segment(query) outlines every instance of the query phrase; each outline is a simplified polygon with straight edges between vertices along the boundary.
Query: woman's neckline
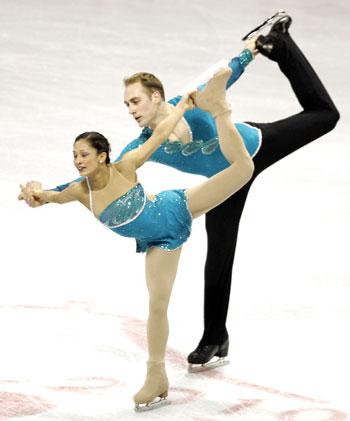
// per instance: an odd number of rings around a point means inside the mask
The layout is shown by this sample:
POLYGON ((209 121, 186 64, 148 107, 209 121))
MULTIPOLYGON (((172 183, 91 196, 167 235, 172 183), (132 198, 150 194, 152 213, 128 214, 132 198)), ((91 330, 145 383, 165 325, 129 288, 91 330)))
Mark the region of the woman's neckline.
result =
POLYGON ((101 189, 96 189, 92 188, 91 184, 91 180, 90 182, 87 176, 87 181, 89 185, 91 191, 96 192, 100 192, 107 188, 110 182, 111 182, 112 174, 112 166, 109 166, 109 172, 108 170, 109 176, 107 182, 104 187, 100 188, 101 189))

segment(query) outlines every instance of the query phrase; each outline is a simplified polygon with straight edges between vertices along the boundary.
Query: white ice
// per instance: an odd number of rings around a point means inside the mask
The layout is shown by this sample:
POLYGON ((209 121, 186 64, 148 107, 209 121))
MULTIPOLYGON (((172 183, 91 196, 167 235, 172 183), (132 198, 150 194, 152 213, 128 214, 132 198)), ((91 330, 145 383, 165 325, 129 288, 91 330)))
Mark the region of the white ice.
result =
MULTIPOLYGON (((267 420, 350 420, 349 323, 350 319, 349 222, 350 209, 349 84, 349 2, 342 0, 337 2, 285 0, 282 4, 274 0, 241 2, 200 0, 185 1, 97 0, 0 0, 0 104, 1 144, 0 161, 1 249, 0 314, 0 420, 57 420, 61 421, 102 420, 267 420), (283 6, 294 18, 291 32, 312 63, 343 116, 335 130, 265 171, 253 185, 242 219, 232 285, 228 327, 230 335, 230 365, 204 374, 186 374, 186 355, 197 345, 203 330, 203 269, 206 247, 204 218, 195 222, 191 239, 185 244, 171 303, 168 363, 171 405, 146 414, 134 414, 132 396, 143 383, 145 371, 145 322, 147 315, 147 295, 143 272, 143 256, 135 254, 135 241, 120 238, 100 225, 77 204, 30 209, 16 199, 20 183, 39 179, 48 188, 77 177, 71 158, 72 141, 81 131, 98 130, 111 139, 115 157, 124 145, 140 133, 123 106, 122 77, 141 70, 153 72, 165 83, 167 97, 172 97, 214 63, 241 52, 240 38, 251 28, 283 6)), ((259 56, 229 93, 235 120, 272 121, 300 111, 289 85, 275 64, 259 56)), ((203 179, 149 163, 140 172, 140 179, 148 191, 190 186, 203 179)))

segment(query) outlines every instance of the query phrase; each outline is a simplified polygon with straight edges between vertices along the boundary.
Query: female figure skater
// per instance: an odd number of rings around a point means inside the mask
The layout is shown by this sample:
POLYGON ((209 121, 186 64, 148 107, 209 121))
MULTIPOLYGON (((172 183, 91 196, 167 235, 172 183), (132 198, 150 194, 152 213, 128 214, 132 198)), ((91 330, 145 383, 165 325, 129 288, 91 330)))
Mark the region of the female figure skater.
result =
POLYGON ((225 98, 225 88, 232 71, 226 68, 217 73, 208 83, 204 91, 185 95, 178 103, 171 114, 156 127, 151 137, 139 148, 124 155, 118 163, 109 164, 109 143, 103 136, 95 132, 84 133, 77 137, 74 144, 74 163, 84 180, 72 184, 62 192, 35 190, 33 194, 37 200, 62 204, 72 201, 79 201, 91 211, 103 224, 120 235, 137 238, 138 251, 146 251, 146 280, 149 293, 149 315, 147 325, 148 355, 148 367, 146 380, 142 388, 134 397, 137 410, 153 408, 152 403, 158 397, 162 398, 159 402, 163 403, 168 393, 168 383, 164 362, 168 331, 167 309, 181 251, 181 247, 190 234, 192 218, 196 218, 221 203, 247 183, 253 174, 254 166, 238 132, 230 121, 230 108, 225 98), (136 171, 169 136, 185 111, 193 107, 193 101, 201 108, 211 113, 216 122, 222 151, 230 166, 197 186, 189 189, 164 191, 153 197, 149 197, 137 181, 136 171))

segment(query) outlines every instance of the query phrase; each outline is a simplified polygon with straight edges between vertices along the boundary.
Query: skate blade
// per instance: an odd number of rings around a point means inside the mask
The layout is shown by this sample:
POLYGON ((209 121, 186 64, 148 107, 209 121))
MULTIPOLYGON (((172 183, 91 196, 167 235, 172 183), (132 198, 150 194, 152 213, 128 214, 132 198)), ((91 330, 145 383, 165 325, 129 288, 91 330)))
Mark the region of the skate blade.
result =
POLYGON ((242 38, 242 41, 246 41, 256 36, 257 33, 262 31, 266 28, 272 26, 276 18, 286 14, 286 12, 285 11, 281 9, 276 13, 268 18, 261 24, 259 25, 248 33, 242 38))
POLYGON ((207 364, 189 364, 188 368, 188 372, 191 373, 196 373, 201 372, 220 367, 224 366, 229 364, 230 362, 224 358, 219 358, 218 360, 206 363, 207 364))
POLYGON ((134 409, 136 413, 137 412, 144 412, 153 410, 170 404, 170 402, 165 398, 159 398, 159 399, 152 402, 148 404, 136 404, 134 409))

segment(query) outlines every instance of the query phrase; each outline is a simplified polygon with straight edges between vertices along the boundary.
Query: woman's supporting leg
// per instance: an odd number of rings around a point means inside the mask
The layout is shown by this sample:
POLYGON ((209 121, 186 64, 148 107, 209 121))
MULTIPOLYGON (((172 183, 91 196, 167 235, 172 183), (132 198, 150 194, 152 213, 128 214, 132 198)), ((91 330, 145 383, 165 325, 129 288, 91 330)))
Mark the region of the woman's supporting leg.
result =
MULTIPOLYGON (((254 166, 247 152, 247 157, 234 162, 229 167, 196 186, 186 190, 186 194, 188 201, 188 206, 194 218, 206 213, 223 202, 247 184, 253 174, 254 166)), ((236 147, 235 143, 239 142, 243 144, 240 137, 235 130, 229 130, 233 125, 230 118, 230 114, 226 113, 216 117, 216 122, 219 134, 224 133, 231 138, 231 144, 233 149, 236 147)))
POLYGON ((167 314, 168 306, 181 252, 181 248, 173 251, 167 251, 155 247, 148 250, 146 257, 146 279, 149 296, 149 315, 147 323, 148 359, 148 367, 146 380, 140 391, 134 397, 135 404, 146 404, 151 402, 159 396, 163 397, 167 396, 168 388, 168 383, 164 363, 166 347, 169 330, 167 314))
POLYGON ((173 285, 176 275, 181 252, 181 248, 173 251, 168 251, 153 247, 147 252, 146 259, 146 279, 149 296, 149 314, 147 326, 148 349, 150 361, 164 362, 164 360, 169 328, 168 327, 167 310, 173 285))

